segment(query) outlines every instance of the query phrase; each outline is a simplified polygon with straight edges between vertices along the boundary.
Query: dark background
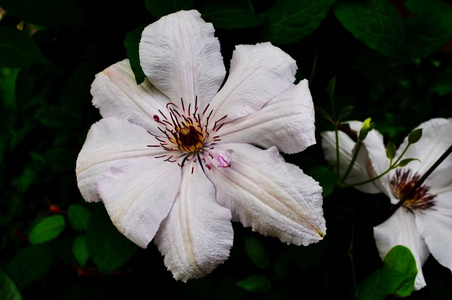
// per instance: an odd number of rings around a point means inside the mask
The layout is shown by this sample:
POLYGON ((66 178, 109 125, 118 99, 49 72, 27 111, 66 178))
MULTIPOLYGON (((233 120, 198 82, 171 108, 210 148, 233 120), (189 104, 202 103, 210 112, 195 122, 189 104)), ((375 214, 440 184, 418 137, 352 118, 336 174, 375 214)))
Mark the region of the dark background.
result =
MULTIPOLYGON (((285 245, 275 238, 264 237, 239 224, 234 224, 234 245, 228 260, 204 278, 183 283, 174 281, 155 245, 151 243, 146 250, 139 249, 115 231, 101 204, 85 204, 78 190, 75 175, 75 162, 90 126, 101 117, 91 104, 90 87, 96 73, 126 57, 136 60, 137 32, 163 15, 184 8, 198 9, 207 21, 213 22, 227 69, 235 45, 270 41, 296 59, 299 68, 297 79, 308 78, 315 106, 333 113, 326 89, 332 77, 336 80, 334 98, 336 110, 348 106, 355 106, 348 119, 363 120, 371 116, 378 130, 397 145, 420 123, 436 117, 450 117, 452 60, 450 3, 442 1, 336 1, 332 0, 306 1, 125 1, 119 4, 105 0, 19 1, 0 0, 0 5, 6 12, 0 22, 0 104, 1 110, 0 133, 0 298, 10 299, 21 294, 24 299, 116 299, 124 295, 128 299, 149 299, 157 297, 181 297, 192 299, 314 299, 322 297, 355 298, 355 287, 382 266, 373 237, 373 227, 383 221, 391 206, 386 196, 364 194, 352 189, 341 189, 335 186, 335 177, 324 160, 320 145, 320 131, 333 130, 329 122, 316 115, 318 144, 299 154, 285 156, 286 160, 297 165, 320 182, 324 189, 324 211, 327 224, 327 235, 323 241, 307 247, 285 245), (64 216, 64 226, 58 236, 41 243, 30 243, 30 233, 42 219, 55 215, 64 216), (74 240, 82 235, 84 240, 83 249, 74 250, 74 240), (14 29, 22 23, 20 40, 4 28, 14 29), (76 251, 87 254, 85 260, 76 259, 76 251), (381 36, 385 26, 392 28, 381 36)), ((422 268, 428 286, 411 294, 410 299, 447 299, 452 297, 452 274, 431 256, 422 268)))

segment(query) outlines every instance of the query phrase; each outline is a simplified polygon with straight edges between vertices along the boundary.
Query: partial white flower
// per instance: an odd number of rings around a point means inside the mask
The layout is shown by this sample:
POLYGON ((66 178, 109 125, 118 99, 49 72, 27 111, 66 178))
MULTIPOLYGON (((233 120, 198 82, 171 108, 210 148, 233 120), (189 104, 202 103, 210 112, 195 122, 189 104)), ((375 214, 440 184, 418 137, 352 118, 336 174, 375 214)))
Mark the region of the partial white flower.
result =
MULTIPOLYGON (((415 289, 420 289, 426 285, 422 271, 422 266, 428 257, 430 253, 444 266, 452 270, 452 158, 450 154, 433 172, 405 203, 387 220, 374 228, 374 237, 382 260, 390 249, 397 245, 403 245, 409 248, 413 254, 417 264, 418 272, 415 282, 415 289)), ((376 181, 370 190, 366 190, 370 185, 360 189, 365 192, 374 192, 376 187, 390 198, 392 204, 398 203, 400 198, 404 195, 452 144, 452 119, 432 119, 419 125, 418 128, 423 128, 423 135, 419 142, 411 145, 403 158, 416 158, 421 161, 412 161, 405 167, 395 169, 376 181)), ((350 183, 363 181, 376 175, 383 173, 389 166, 389 160, 386 156, 385 148, 381 134, 373 130, 364 141, 364 148, 361 154, 366 165, 372 168, 364 168, 362 162, 355 167, 348 181, 350 183)), ((334 132, 323 133, 322 142, 326 158, 332 166, 336 162, 334 146, 331 146, 331 136, 334 132)), ((353 146, 347 136, 340 134, 339 142, 343 164, 349 164, 353 146)), ((398 158, 409 143, 407 137, 396 152, 398 158)), ((351 127, 359 130, 361 122, 350 122, 351 127)))
MULTIPOLYGON (((359 133, 363 123, 359 121, 350 121, 344 124, 349 127, 348 129, 344 126, 344 131, 338 131, 339 143, 339 153, 340 157, 339 162, 339 170, 341 177, 345 174, 353 155, 353 153, 359 133)), ((368 180, 376 175, 372 166, 372 162, 370 161, 366 147, 361 147, 352 170, 347 178, 346 183, 353 183, 362 182, 368 180)), ((337 173, 337 158, 335 133, 332 131, 321 132, 322 140, 321 144, 326 160, 337 173)), ((380 193, 375 181, 370 183, 356 186, 355 188, 363 192, 370 193, 380 193)), ((385 151, 385 148, 383 144, 383 137, 377 130, 373 130, 368 133, 367 139, 371 139, 377 141, 382 141, 376 143, 381 148, 375 149, 385 151)))
POLYGON ((284 242, 299 245, 306 245, 322 240, 326 230, 322 207, 321 186, 297 167, 284 162, 279 152, 296 153, 315 143, 313 103, 306 80, 294 86, 296 63, 291 57, 269 43, 236 46, 227 80, 219 43, 214 36, 213 26, 203 21, 196 10, 179 12, 162 18, 144 29, 139 47, 141 64, 147 78, 143 84, 137 85, 128 60, 116 63, 97 75, 92 85, 93 104, 99 109, 103 118, 92 126, 77 161, 76 172, 79 189, 85 200, 91 202, 102 201, 112 221, 119 231, 144 249, 153 239, 165 258, 165 264, 176 279, 184 281, 206 275, 227 259, 233 240, 232 219, 265 235, 277 237, 284 242))

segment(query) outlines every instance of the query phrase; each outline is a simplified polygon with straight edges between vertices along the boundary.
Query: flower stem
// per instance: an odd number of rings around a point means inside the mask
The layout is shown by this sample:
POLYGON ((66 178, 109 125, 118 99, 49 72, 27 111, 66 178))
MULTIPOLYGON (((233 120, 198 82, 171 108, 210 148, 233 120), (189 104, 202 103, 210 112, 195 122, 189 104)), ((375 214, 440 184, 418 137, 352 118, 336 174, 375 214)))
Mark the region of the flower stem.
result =
POLYGON ((387 173, 393 169, 392 167, 389 167, 387 170, 377 176, 374 177, 370 179, 364 181, 351 184, 343 185, 341 186, 344 188, 352 187, 360 185, 363 185, 374 181, 382 177, 387 174, 387 173))
MULTIPOLYGON (((393 164, 393 159, 390 159, 390 163, 388 169, 384 171, 384 172, 374 177, 364 181, 350 184, 344 184, 345 182, 346 177, 344 174, 344 178, 342 180, 341 188, 342 187, 344 188, 357 186, 359 185, 363 185, 374 181, 380 178, 388 173, 388 172, 397 167, 398 162, 399 163, 411 144, 408 144, 401 154, 396 160, 393 164)), ((354 160, 356 160, 355 153, 357 157, 356 150, 347 170, 352 168, 354 163, 354 160)), ((360 142, 358 141, 356 145, 358 150, 358 145, 360 142)), ((346 175, 348 176, 347 172, 346 175)), ((360 145, 359 148, 361 147, 360 145)))
POLYGON ((317 44, 316 49, 314 55, 313 63, 309 80, 310 85, 312 81, 313 81, 314 75, 316 71, 317 66, 318 54, 319 50, 319 46, 317 44))
POLYGON ((401 154, 394 163, 393 165, 392 163, 392 159, 391 162, 390 167, 394 166, 398 166, 397 165, 400 161, 408 149, 411 145, 409 142, 406 147, 401 154))
POLYGON ((335 125, 335 133, 336 151, 336 161, 337 179, 340 184, 341 177, 340 176, 340 157, 339 144, 338 129, 337 122, 335 125))
POLYGON ((362 145, 362 141, 358 140, 358 141, 355 146, 356 146, 352 158, 350 162, 342 179, 341 180, 341 184, 345 183, 345 182, 349 175, 354 165, 360 150, 362 145))
POLYGON ((412 187, 409 191, 409 192, 403 195, 402 196, 398 203, 393 206, 388 217, 388 218, 392 216, 398 208, 399 208, 403 205, 405 201, 409 199, 416 190, 423 184, 427 177, 431 175, 431 174, 447 157, 452 151, 452 145, 451 145, 424 174, 412 187))

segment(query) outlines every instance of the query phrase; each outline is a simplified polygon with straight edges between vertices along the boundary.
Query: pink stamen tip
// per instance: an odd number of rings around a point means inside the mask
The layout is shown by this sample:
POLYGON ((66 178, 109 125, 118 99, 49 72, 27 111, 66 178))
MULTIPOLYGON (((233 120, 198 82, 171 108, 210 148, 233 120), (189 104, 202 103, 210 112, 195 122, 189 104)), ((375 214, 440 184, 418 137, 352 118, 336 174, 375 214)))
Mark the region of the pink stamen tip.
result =
POLYGON ((160 120, 158 116, 156 115, 153 116, 153 117, 156 122, 159 122, 160 120))
POLYGON ((223 154, 218 154, 217 159, 218 163, 218 167, 226 168, 231 166, 231 158, 225 153, 221 153, 223 154))

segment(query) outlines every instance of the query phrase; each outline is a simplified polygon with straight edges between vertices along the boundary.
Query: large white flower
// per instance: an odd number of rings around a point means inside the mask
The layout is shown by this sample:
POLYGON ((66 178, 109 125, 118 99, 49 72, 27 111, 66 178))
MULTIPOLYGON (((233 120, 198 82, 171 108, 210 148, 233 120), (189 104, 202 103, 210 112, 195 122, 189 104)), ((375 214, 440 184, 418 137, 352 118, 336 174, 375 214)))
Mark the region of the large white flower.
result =
MULTIPOLYGON (((422 271, 422 266, 428 257, 430 253, 444 266, 452 270, 452 155, 449 155, 389 219, 374 228, 374 235, 380 255, 383 259, 391 248, 397 245, 403 245, 409 248, 413 254, 417 264, 418 272, 415 282, 415 289, 420 289, 426 285, 422 271)), ((390 199, 392 204, 398 203, 400 198, 410 190, 421 177, 452 144, 452 119, 432 119, 421 124, 418 128, 423 128, 423 134, 420 141, 411 145, 403 158, 416 158, 421 161, 412 161, 405 167, 393 170, 373 183, 360 187, 361 191, 372 193, 378 191, 385 193, 390 199)), ((382 135, 374 129, 366 138, 356 166, 347 181, 351 183, 364 181, 387 170, 389 166, 389 160, 386 156, 382 135)), ((342 155, 341 169, 345 167, 350 161, 354 143, 350 137, 341 132, 339 139, 339 143, 342 155)), ((334 132, 323 132, 322 145, 327 159, 332 166, 336 163, 334 136, 334 132)), ((362 123, 355 121, 350 123, 350 128, 358 133, 362 123)), ((407 137, 397 151, 396 157, 400 156, 408 143, 407 137)))
POLYGON ((147 78, 143 84, 137 85, 128 60, 116 63, 97 75, 92 85, 93 104, 99 109, 103 118, 91 127, 77 161, 76 173, 79 189, 88 202, 102 201, 112 221, 119 231, 144 249, 153 239, 164 256, 166 265, 176 279, 183 280, 204 276, 227 258, 233 242, 232 219, 265 235, 277 237, 284 242, 299 245, 306 245, 321 240, 326 231, 322 207, 321 186, 297 167, 285 162, 278 152, 296 153, 315 143, 313 103, 306 80, 294 86, 295 60, 269 43, 237 46, 233 54, 228 77, 223 86, 225 70, 218 40, 214 36, 213 26, 203 21, 196 10, 179 12, 162 18, 144 29, 139 47, 141 64, 147 78))

